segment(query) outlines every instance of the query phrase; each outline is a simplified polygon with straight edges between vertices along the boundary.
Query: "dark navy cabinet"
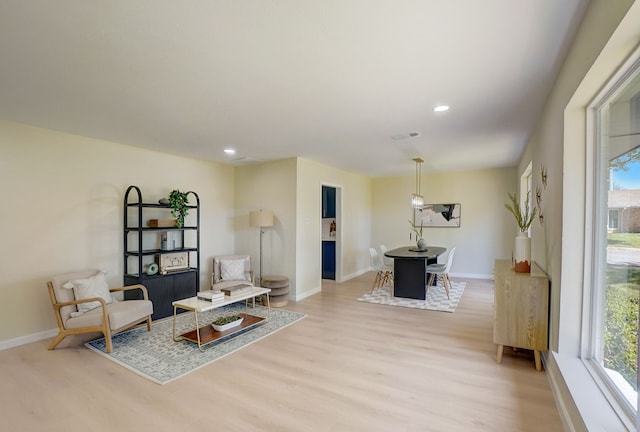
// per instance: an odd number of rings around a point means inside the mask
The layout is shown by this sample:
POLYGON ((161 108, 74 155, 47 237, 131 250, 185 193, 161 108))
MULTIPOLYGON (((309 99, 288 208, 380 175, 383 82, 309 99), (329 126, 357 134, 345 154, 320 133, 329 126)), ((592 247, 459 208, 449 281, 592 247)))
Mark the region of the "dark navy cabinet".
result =
POLYGON ((335 280, 335 241, 322 241, 322 279, 328 279, 335 280))
POLYGON ((322 218, 336 218, 336 188, 326 186, 322 186, 322 218))

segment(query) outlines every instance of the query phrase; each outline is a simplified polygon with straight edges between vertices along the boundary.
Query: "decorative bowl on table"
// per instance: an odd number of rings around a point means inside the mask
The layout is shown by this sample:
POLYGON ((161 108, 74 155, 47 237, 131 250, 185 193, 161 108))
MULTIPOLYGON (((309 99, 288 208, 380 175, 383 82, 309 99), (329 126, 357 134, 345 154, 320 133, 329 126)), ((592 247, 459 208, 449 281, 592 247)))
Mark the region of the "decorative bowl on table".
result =
POLYGON ((232 315, 228 316, 223 316, 218 318, 212 322, 212 327, 213 325, 214 330, 221 332, 240 325, 243 321, 243 317, 236 315, 232 315))

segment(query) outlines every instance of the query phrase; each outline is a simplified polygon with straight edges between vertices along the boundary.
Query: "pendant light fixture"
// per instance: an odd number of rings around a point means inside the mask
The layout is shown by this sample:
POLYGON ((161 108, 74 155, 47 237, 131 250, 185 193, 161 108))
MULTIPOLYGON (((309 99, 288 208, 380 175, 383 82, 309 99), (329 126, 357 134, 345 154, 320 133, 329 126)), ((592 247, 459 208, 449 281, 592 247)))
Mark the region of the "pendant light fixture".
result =
POLYGON ((413 208, 420 208, 423 206, 424 202, 423 196, 421 194, 421 171, 422 173, 421 164, 425 161, 420 158, 414 158, 413 160, 416 164, 416 172, 415 176, 416 186, 415 191, 412 195, 411 203, 413 208))

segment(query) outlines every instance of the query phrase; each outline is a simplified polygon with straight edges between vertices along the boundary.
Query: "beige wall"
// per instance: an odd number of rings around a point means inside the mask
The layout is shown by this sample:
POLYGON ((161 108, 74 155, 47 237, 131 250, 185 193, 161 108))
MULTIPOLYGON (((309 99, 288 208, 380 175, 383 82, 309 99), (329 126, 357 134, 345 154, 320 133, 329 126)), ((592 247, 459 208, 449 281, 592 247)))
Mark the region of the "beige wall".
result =
MULTIPOLYGON (((508 192, 515 192, 517 184, 514 168, 505 168, 457 172, 437 173, 423 173, 421 189, 426 203, 461 203, 461 228, 424 228, 424 236, 429 244, 443 246, 447 248, 456 247, 456 255, 452 268, 452 274, 486 278, 492 277, 494 259, 499 258, 510 258, 517 229, 516 223, 504 207, 508 192)), ((410 227, 408 220, 414 220, 409 198, 415 187, 415 176, 377 178, 373 182, 372 215, 373 224, 372 245, 377 247, 382 243, 390 249, 411 244, 409 239, 410 227)))
POLYGON ((371 180, 366 177, 341 170, 306 159, 298 158, 298 221, 297 280, 301 288, 297 294, 298 299, 320 290, 321 274, 321 240, 322 204, 321 192, 322 184, 339 188, 337 208, 339 225, 337 234, 336 255, 338 259, 336 279, 340 281, 366 271, 369 267, 368 251, 371 229, 371 180))
POLYGON ((290 299, 299 300, 321 291, 321 185, 330 185, 340 189, 342 198, 339 233, 340 262, 338 280, 366 271, 369 267, 366 252, 369 243, 370 227, 370 179, 302 158, 292 158, 285 160, 241 167, 236 169, 236 240, 235 245, 237 253, 250 253, 257 267, 259 254, 259 239, 257 229, 248 226, 248 211, 262 208, 274 211, 276 222, 273 228, 265 229, 263 240, 263 274, 280 274, 290 278, 290 299))
MULTIPOLYGON (((581 108, 566 108, 574 93, 620 21, 629 8, 631 1, 620 1, 616 2, 594 1, 591 5, 546 105, 540 122, 521 162, 521 167, 529 160, 534 159, 534 175, 539 175, 539 167, 544 164, 548 173, 548 188, 544 191, 543 206, 546 222, 544 228, 535 227, 532 237, 532 256, 549 275, 552 285, 551 344, 553 349, 558 349, 558 337, 560 330, 559 304, 562 289, 560 283, 562 260, 562 247, 561 240, 563 233, 573 228, 581 232, 579 236, 572 240, 568 247, 573 251, 582 247, 584 235, 583 228, 584 188, 585 162, 584 107, 603 83, 595 83, 588 95, 582 97, 581 108), (566 153, 562 152, 566 134, 578 134, 566 153), (571 212, 563 227, 563 204, 568 208, 581 210, 571 212), (565 114, 571 123, 571 117, 577 118, 575 123, 565 124, 565 114)), ((576 322, 572 319, 562 331, 576 332, 576 322)), ((621 61, 637 41, 629 41, 625 54, 620 52, 617 62, 621 61)), ((609 65, 609 74, 618 67, 619 63, 609 65)), ((577 353, 579 348, 575 345, 570 351, 577 353)), ((600 80, 607 79, 601 75, 600 80)))
POLYGON ((257 278, 259 271, 259 230, 249 226, 249 212, 260 209, 271 210, 274 214, 274 227, 264 229, 263 242, 262 271, 263 275, 284 275, 290 279, 290 294, 296 292, 296 194, 296 177, 297 163, 295 158, 253 165, 236 167, 235 210, 236 228, 235 253, 250 253, 257 278))
POLYGON ((616 415, 608 409, 609 405, 604 399, 580 359, 583 291, 585 224, 584 210, 590 192, 583 186, 588 179, 586 153, 586 107, 609 78, 640 41, 640 5, 629 0, 612 1, 592 0, 546 104, 537 127, 520 162, 519 173, 523 171, 529 161, 533 161, 534 182, 539 183, 541 165, 547 169, 548 185, 543 191, 542 206, 545 217, 544 227, 535 223, 532 232, 532 258, 548 273, 551 282, 550 323, 550 348, 552 352, 545 356, 547 370, 562 414, 569 425, 568 430, 586 430, 592 427, 604 430, 624 430, 616 415))
POLYGON ((84 137, 0 121, 0 181, 3 185, 2 211, 0 217, 3 235, 0 244, 0 303, 5 305, 0 327, 0 341, 16 338, 57 328, 46 289, 46 282, 52 275, 85 268, 100 268, 107 272, 110 286, 122 285, 123 195, 129 184, 140 186, 145 201, 155 202, 173 189, 192 190, 198 193, 202 204, 201 217, 202 260, 201 283, 206 286, 210 270, 207 257, 233 250, 234 200, 233 167, 168 155, 84 137))

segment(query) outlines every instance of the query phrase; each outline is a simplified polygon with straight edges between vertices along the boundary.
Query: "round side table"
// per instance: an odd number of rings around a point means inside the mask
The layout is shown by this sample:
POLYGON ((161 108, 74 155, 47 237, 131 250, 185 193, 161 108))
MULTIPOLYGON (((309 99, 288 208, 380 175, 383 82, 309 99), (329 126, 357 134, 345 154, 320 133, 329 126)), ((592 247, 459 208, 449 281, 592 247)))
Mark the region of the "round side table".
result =
POLYGON ((263 276, 261 283, 262 287, 272 289, 269 294, 270 304, 273 307, 282 307, 288 305, 289 284, 289 280, 286 276, 272 275, 270 276, 263 276))

